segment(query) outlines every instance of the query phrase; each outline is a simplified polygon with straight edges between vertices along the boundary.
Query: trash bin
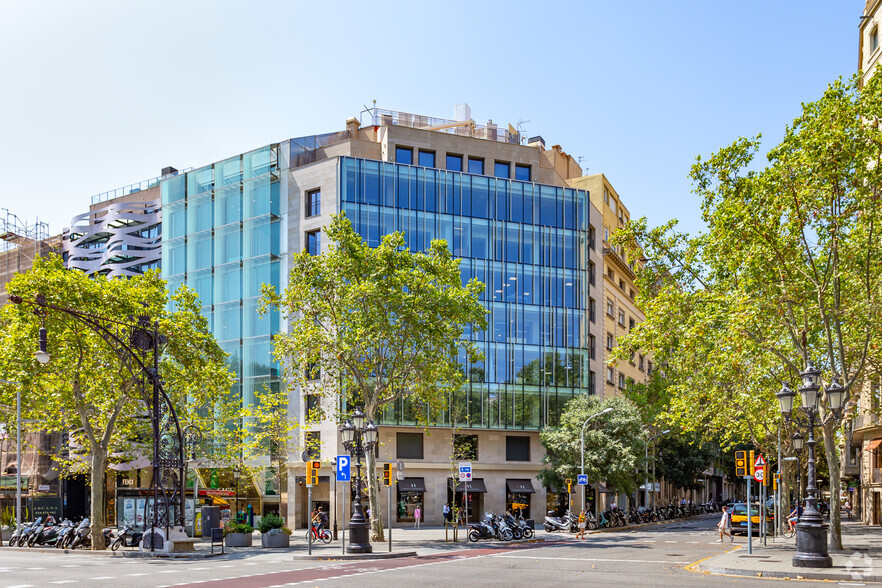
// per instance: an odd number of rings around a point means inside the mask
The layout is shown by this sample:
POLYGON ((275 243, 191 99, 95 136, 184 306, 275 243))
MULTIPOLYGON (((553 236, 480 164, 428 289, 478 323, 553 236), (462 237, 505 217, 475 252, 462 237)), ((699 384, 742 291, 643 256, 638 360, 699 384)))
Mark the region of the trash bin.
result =
POLYGON ((203 538, 210 538, 212 529, 220 527, 220 508, 217 506, 204 506, 201 508, 202 518, 202 527, 201 529, 203 538))
POLYGON ((525 519, 525 522, 526 526, 535 531, 535 521, 532 519, 525 519))

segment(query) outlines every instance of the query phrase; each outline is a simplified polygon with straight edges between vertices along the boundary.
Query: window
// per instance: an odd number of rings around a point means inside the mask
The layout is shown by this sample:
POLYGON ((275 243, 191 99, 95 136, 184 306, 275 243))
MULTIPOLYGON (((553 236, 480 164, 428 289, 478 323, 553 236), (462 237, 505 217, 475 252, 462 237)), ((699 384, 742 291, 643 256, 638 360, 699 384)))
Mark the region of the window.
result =
POLYGON ((591 322, 596 323, 596 302, 593 298, 589 298, 589 317, 591 322))
POLYGON ((621 326, 625 326, 625 314, 623 310, 619 310, 618 315, 618 321, 621 326))
POLYGON ((484 173, 484 159, 480 158, 469 157, 468 162, 468 173, 472 174, 483 175, 484 173))
POLYGON ((609 229, 608 227, 604 227, 604 241, 607 242, 609 241, 609 235, 610 237, 609 229))
POLYGON ((615 274, 613 269, 609 268, 608 268, 607 272, 607 276, 613 281, 615 280, 615 274))
POLYGON ((494 166, 494 176, 502 178, 510 178, 510 162, 505 162, 495 161, 494 166))
POLYGON ((306 394, 305 398, 307 421, 317 421, 321 420, 321 416, 320 395, 314 394, 306 394))
POLYGON ((594 336, 593 335, 589 335, 589 356, 591 359, 595 359, 595 348, 596 340, 594 336))
POLYGON ((397 146, 396 145, 395 160, 397 163, 408 164, 413 164, 413 148, 397 146))
POLYGON ((619 373, 618 382, 618 386, 621 390, 625 388, 625 375, 621 373, 619 373))
POLYGON ((321 370, 320 366, 316 363, 309 363, 306 368, 306 379, 309 381, 319 380, 321 377, 321 370))
POLYGON ((589 371, 589 382, 588 386, 589 390, 589 394, 596 395, 596 375, 594 371, 589 371))
POLYGON ((608 350, 612 350, 614 348, 615 344, 614 336, 611 333, 607 333, 606 340, 606 347, 608 350))
POLYGON ((641 354, 640 353, 638 357, 639 361, 638 367, 642 372, 644 369, 644 356, 641 354))
POLYGON ((312 190, 306 192, 306 208, 305 213, 306 217, 312 217, 320 215, 320 205, 321 191, 318 189, 312 190))
POLYGON ((517 164, 515 166, 515 179, 519 181, 523 181, 527 182, 531 181, 531 166, 527 165, 517 164))
POLYGON ((609 204, 609 193, 608 188, 604 187, 604 202, 607 204, 609 204))
POLYGON ((397 459, 424 459, 423 446, 423 433, 404 433, 400 432, 396 434, 396 455, 397 459))
POLYGON ((614 384, 614 368, 610 367, 607 367, 607 382, 610 384, 614 384))
POLYGON ((870 36, 870 51, 871 53, 875 52, 879 45, 878 25, 871 30, 870 36))
POLYGON ((625 291, 625 284, 624 280, 620 278, 619 281, 619 286, 622 291, 625 291))
POLYGON ((634 300, 635 296, 635 293, 633 289, 629 289, 629 295, 632 300, 634 300))
POLYGON ((596 249, 596 232, 594 227, 589 225, 589 247, 592 249, 596 249))
POLYGON ((306 233, 306 248, 307 252, 311 255, 320 255, 320 233, 319 229, 314 231, 310 231, 306 233))
POLYGON ((530 436, 506 436, 506 461, 530 461, 530 436))
POLYGON ((321 433, 316 431, 311 431, 306 433, 305 439, 307 456, 308 460, 321 460, 321 433))
POLYGON ((634 329, 635 325, 635 321, 634 319, 629 317, 629 331, 634 329))
POLYGON ((446 169, 450 171, 455 171, 459 172, 463 171, 463 159, 461 155, 446 154, 446 169))
POLYGON ((608 299, 607 300, 607 308, 606 312, 610 317, 614 316, 614 305, 612 300, 608 299))
POLYGON ((629 359, 629 363, 632 365, 636 364, 635 363, 635 354, 632 350, 630 353, 629 359))
POLYGON ((650 375, 652 374, 653 366, 653 365, 652 361, 647 360, 647 374, 650 375))
POLYGON ((589 261, 589 284, 593 286, 594 284, 595 286, 595 265, 594 263, 589 261))
POLYGON ((454 449, 455 457, 457 460, 478 461, 478 435, 462 435, 458 434, 454 436, 454 449))
POLYGON ((419 150, 418 155, 418 165, 422 167, 435 167, 435 151, 429 151, 419 150))

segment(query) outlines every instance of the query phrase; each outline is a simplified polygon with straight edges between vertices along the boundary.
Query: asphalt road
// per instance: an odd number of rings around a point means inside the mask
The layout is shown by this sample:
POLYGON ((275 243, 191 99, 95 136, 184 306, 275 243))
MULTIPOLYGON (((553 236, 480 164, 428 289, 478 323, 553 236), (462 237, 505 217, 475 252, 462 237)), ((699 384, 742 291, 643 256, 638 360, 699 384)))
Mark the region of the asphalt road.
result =
MULTIPOLYGON (((440 551, 419 558, 354 562, 295 562, 284 552, 262 553, 240 553, 207 560, 173 561, 110 557, 101 555, 27 552, 0 550, 0 587, 109 586, 129 588, 148 587, 193 586, 208 588, 264 588, 272 586, 374 586, 378 587, 523 586, 607 585, 614 586, 768 586, 773 580, 711 576, 683 569, 689 564, 730 549, 733 545, 716 543, 715 517, 636 530, 592 535, 582 542, 569 537, 550 535, 545 543, 519 544, 484 543, 454 551, 440 551)), ((736 538, 736 544, 746 539, 736 538)))

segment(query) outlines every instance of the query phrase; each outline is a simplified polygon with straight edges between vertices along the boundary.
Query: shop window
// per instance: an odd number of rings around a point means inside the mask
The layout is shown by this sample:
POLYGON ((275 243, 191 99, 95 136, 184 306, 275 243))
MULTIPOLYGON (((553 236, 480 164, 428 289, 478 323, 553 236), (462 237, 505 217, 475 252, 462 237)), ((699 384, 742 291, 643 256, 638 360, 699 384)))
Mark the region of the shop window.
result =
POLYGON ((407 164, 413 164, 413 148, 397 146, 396 145, 395 158, 396 163, 407 164))
POLYGON ((531 182, 531 166, 527 165, 517 164, 515 166, 515 179, 519 181, 531 182))
POLYGON ((530 512, 531 496, 535 492, 530 480, 522 479, 520 480, 506 480, 506 510, 516 516, 522 516, 526 519, 530 518, 530 512))
POLYGON ((458 434, 454 436, 454 457, 459 461, 478 461, 478 435, 462 435, 458 434))
POLYGON ((530 436, 510 436, 512 435, 506 437, 506 461, 530 461, 530 436))
POLYGON ((423 438, 423 433, 405 433, 399 432, 396 436, 396 455, 397 459, 424 459, 423 438))
POLYGON ((420 520, 425 521, 425 514, 424 502, 425 486, 423 478, 406 478, 396 484, 397 492, 397 510, 396 517, 398 522, 415 522, 416 518, 416 509, 420 508, 420 520))
POLYGON ((321 460, 321 433, 317 431, 310 431, 306 433, 305 438, 307 457, 308 460, 321 460))
POLYGON ((418 163, 420 167, 426 167, 435 168, 435 152, 431 151, 419 150, 418 155, 418 163))
POLYGON ((446 169, 450 171, 463 172, 463 159, 462 155, 446 154, 446 169))

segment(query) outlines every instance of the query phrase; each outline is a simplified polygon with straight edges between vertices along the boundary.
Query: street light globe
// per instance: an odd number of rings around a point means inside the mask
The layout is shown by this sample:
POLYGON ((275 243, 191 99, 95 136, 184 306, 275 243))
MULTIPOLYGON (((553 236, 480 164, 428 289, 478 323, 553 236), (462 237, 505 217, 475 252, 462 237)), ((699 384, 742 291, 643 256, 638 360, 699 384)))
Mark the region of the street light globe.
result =
POLYGON ((804 443, 804 436, 798 432, 792 436, 792 446, 795 451, 802 451, 804 443))
POLYGON ((51 357, 49 353, 43 350, 38 350, 35 354, 35 359, 41 364, 45 365, 50 361, 51 357))
POLYGON ((365 443, 369 445, 372 445, 377 442, 378 436, 378 428, 373 421, 368 421, 368 422, 363 431, 363 435, 365 443))
POLYGON ((355 428, 360 430, 364 428, 366 418, 364 413, 360 407, 356 408, 352 416, 351 421, 355 428))

